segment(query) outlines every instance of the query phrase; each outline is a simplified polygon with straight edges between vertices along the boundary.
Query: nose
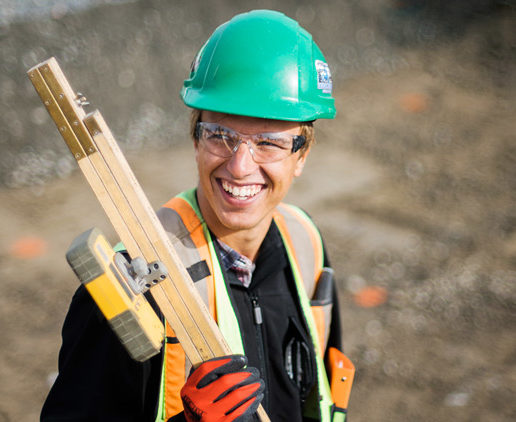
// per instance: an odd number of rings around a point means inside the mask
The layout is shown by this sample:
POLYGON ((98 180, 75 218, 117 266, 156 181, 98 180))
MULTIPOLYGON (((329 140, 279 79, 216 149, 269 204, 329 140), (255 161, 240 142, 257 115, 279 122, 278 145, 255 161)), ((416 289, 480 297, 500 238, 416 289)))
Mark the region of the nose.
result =
POLYGON ((249 142, 241 139, 239 143, 236 147, 236 151, 234 151, 232 157, 228 160, 227 164, 227 168, 234 178, 241 178, 253 173, 256 169, 257 165, 254 160, 252 154, 252 148, 249 142))

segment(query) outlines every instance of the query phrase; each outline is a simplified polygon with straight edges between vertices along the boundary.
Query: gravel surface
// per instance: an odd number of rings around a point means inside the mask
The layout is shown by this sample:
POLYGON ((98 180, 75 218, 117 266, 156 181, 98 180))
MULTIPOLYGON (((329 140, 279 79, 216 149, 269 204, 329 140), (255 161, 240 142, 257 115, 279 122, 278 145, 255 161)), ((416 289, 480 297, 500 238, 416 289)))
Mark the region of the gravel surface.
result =
MULTIPOLYGON (((281 10, 298 19, 313 34, 332 66, 339 115, 335 121, 316 122, 318 138, 303 174, 296 182, 287 199, 305 208, 321 228, 336 272, 340 291, 345 351, 358 368, 348 413, 353 421, 515 421, 516 351, 516 223, 515 10, 512 1, 471 1, 466 11, 461 2, 384 1, 378 2, 282 2, 281 10)), ((0 216, 2 236, 0 246, 0 324, 4 336, 0 344, 0 421, 35 421, 56 372, 61 325, 77 283, 63 256, 73 237, 93 226, 100 227, 114 243, 117 238, 25 76, 25 70, 54 54, 75 88, 85 93, 102 112, 121 145, 155 208, 196 181, 192 147, 186 137, 188 114, 177 97, 179 87, 196 50, 215 26, 239 11, 260 7, 278 7, 271 1, 244 1, 237 7, 227 0, 206 3, 177 1, 93 2, 84 10, 57 2, 36 16, 16 15, 12 2, 0 1, 0 145, 0 216)))

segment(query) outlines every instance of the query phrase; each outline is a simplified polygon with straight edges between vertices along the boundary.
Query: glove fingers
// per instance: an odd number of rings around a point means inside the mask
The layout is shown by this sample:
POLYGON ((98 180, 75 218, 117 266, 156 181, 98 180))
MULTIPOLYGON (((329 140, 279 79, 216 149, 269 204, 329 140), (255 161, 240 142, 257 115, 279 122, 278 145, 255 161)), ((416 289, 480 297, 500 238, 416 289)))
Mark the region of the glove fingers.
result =
POLYGON ((236 411, 231 414, 231 416, 236 416, 236 418, 232 421, 237 422, 248 422, 250 417, 255 414, 257 410, 263 399, 264 395, 262 392, 261 394, 257 395, 254 401, 247 403, 236 411))
POLYGON ((202 363, 198 368, 191 373, 181 391, 181 396, 185 411, 185 417, 188 421, 201 420, 223 420, 232 421, 236 419, 243 421, 248 420, 248 416, 255 413, 263 397, 264 383, 259 375, 259 371, 255 368, 246 368, 247 358, 241 355, 231 355, 212 359, 202 363))
POLYGON ((247 400, 240 403, 224 415, 230 418, 234 421, 249 421, 251 416, 256 412, 259 406, 263 399, 264 395, 265 394, 261 393, 251 397, 247 400))
POLYGON ((246 385, 232 391, 216 402, 216 403, 221 405, 224 410, 225 408, 225 414, 227 415, 233 412, 249 400, 253 400, 263 391, 262 387, 260 383, 255 383, 246 385))
POLYGON ((204 397, 210 409, 218 413, 227 415, 238 410, 237 415, 244 413, 239 410, 240 406, 244 405, 244 410, 250 406, 257 396, 262 395, 263 397, 264 384, 261 379, 248 372, 241 372, 233 374, 227 374, 221 377, 215 382, 205 387, 201 390, 204 397))
POLYGON ((250 384, 247 380, 249 376, 249 372, 236 372, 238 373, 226 374, 221 376, 215 381, 207 385, 201 389, 197 389, 205 398, 209 398, 214 402, 218 401, 221 398, 228 394, 232 391, 236 389, 241 385, 250 384))
POLYGON ((223 382, 229 387, 214 399, 214 403, 222 399, 235 390, 243 391, 245 390, 241 390, 242 387, 254 384, 258 385, 259 389, 258 393, 261 393, 264 389, 264 385, 263 381, 260 377, 257 369, 253 367, 247 368, 243 371, 233 374, 229 374, 222 376, 219 382, 223 382))
POLYGON ((191 375, 191 382, 198 388, 202 388, 208 385, 220 377, 225 374, 237 372, 244 368, 247 363, 247 358, 242 355, 231 355, 222 357, 211 359, 201 364, 191 375))
MULTIPOLYGON (((254 412, 264 395, 259 392, 262 386, 258 383, 244 386, 236 390, 234 390, 218 401, 210 401, 203 404, 202 409, 187 400, 183 399, 185 405, 185 413, 189 409, 189 414, 197 414, 200 419, 209 416, 219 418, 218 420, 230 421, 244 414, 250 409, 249 414, 254 412), (259 400, 255 407, 253 405, 256 400, 259 400)), ((190 417, 186 420, 192 420, 190 417)))

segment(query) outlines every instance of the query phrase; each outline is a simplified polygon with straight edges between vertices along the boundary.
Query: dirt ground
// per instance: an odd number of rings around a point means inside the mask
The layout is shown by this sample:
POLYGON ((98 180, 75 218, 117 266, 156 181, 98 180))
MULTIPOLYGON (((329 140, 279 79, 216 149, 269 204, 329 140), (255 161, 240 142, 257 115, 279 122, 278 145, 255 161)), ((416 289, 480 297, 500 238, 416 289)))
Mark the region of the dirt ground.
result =
MULTIPOLYGON (((405 39, 392 38, 392 26, 378 14, 373 19, 364 13, 374 10, 350 1, 348 21, 356 19, 351 33, 353 43, 332 42, 328 61, 334 65, 338 119, 316 123, 318 142, 311 152, 304 174, 295 182, 287 200, 305 208, 320 227, 336 273, 340 294, 344 345, 357 370, 349 412, 352 421, 516 421, 516 231, 516 144, 515 140, 516 46, 514 8, 506 5, 484 12, 450 35, 452 25, 403 26, 405 39)), ((4 94, 19 83, 26 88, 21 104, 27 111, 27 128, 20 133, 14 119, 24 113, 12 114, 0 132, 3 144, 11 147, 2 160, 0 271, 0 421, 35 421, 57 369, 61 327, 71 297, 78 284, 63 257, 73 237, 96 225, 114 242, 117 238, 79 171, 73 171, 54 126, 41 112, 35 93, 15 76, 7 77, 44 53, 56 53, 47 45, 43 52, 35 49, 10 68, 6 62, 0 86, 4 94), (47 152, 45 160, 30 140, 36 130, 47 152), (32 250, 20 248, 18 241, 33 238, 32 250), (15 143, 28 143, 19 151, 15 143)), ((155 208, 197 180, 191 146, 186 140, 186 112, 160 95, 155 85, 147 85, 145 105, 138 107, 138 92, 127 93, 127 87, 144 84, 136 61, 132 72, 119 74, 116 84, 101 70, 89 78, 96 102, 115 131, 142 186, 155 208), (126 111, 122 118, 116 111, 120 103, 126 111), (166 117, 170 113, 179 116, 172 124, 166 117), (174 134, 174 143, 166 142, 167 135, 174 134)), ((120 11, 164 31, 159 24, 182 8, 185 23, 198 10, 192 6, 155 1, 105 7, 88 12, 81 17, 104 17, 116 27, 120 11)), ((321 22, 332 29, 331 13, 325 14, 306 3, 286 2, 285 11, 313 31, 321 22)), ((82 77, 89 72, 78 51, 59 52, 72 82, 84 83, 82 77)), ((58 35, 83 21, 73 16, 70 25, 58 10, 50 22, 58 35)), ((20 23, 3 32, 16 39, 33 40, 37 33, 20 23)), ((220 10, 211 19, 219 22, 239 10, 219 1, 220 10)), ((204 30, 192 24, 184 35, 193 46, 204 30)), ((184 64, 195 49, 180 47, 177 59, 184 64)), ((333 15, 343 6, 331 1, 333 15)), ((98 62, 99 69, 110 69, 111 63, 98 62)), ((334 37, 348 37, 347 26, 334 37)), ((10 47, 0 43, 4 59, 10 47)), ((329 42, 321 30, 321 46, 329 42)), ((33 24, 41 29, 46 21, 33 24)), ((151 80, 156 70, 148 69, 151 80)))

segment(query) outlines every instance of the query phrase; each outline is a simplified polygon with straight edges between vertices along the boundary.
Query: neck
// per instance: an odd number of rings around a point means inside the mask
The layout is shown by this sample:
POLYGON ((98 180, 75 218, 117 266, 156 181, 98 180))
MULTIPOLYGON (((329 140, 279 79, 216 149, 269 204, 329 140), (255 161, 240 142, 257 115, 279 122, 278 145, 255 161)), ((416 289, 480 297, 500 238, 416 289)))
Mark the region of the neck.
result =
POLYGON ((204 219, 210 229, 216 237, 242 255, 246 256, 254 262, 256 259, 260 246, 268 231, 273 217, 273 210, 267 213, 260 220, 251 223, 243 221, 239 221, 238 218, 230 220, 229 222, 223 223, 219 217, 213 210, 199 187, 197 193, 198 204, 204 219))
POLYGON ((255 262, 261 245, 268 231, 271 220, 269 220, 266 225, 264 223, 263 227, 250 229, 250 230, 228 231, 224 233, 215 234, 220 240, 242 255, 243 255, 255 262))

